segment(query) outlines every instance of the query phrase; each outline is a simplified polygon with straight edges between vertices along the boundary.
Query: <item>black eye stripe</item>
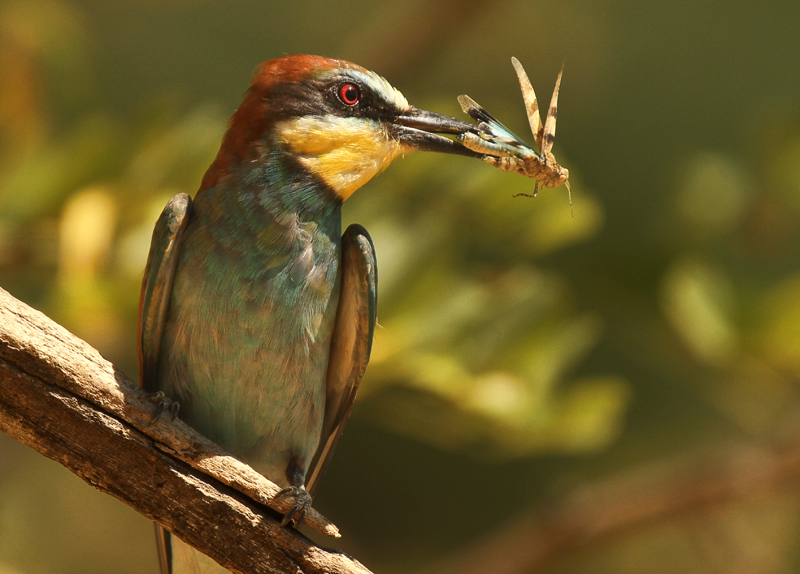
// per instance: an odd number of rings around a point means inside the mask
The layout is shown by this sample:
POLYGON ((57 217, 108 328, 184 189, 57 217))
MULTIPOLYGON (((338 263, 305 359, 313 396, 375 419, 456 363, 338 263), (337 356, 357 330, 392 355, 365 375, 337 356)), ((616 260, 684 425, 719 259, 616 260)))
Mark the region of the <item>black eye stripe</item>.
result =
POLYGON ((324 77, 314 81, 285 83, 277 85, 270 96, 271 110, 277 120, 289 117, 306 116, 314 115, 319 116, 330 115, 344 117, 365 117, 380 121, 397 111, 392 102, 387 100, 369 84, 346 74, 335 77, 324 77), (340 89, 347 84, 355 86, 358 91, 358 101, 354 104, 347 104, 340 94, 340 89))

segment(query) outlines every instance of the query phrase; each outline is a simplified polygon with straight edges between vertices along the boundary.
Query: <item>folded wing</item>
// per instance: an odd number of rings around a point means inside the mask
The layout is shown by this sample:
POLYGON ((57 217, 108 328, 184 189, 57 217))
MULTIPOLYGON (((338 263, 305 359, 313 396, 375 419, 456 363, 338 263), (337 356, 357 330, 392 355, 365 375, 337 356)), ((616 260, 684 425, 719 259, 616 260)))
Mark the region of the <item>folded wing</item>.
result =
POLYGON ((376 321, 377 287, 377 270, 374 249, 370 236, 363 227, 354 224, 348 227, 342 238, 341 280, 339 301, 332 339, 326 383, 326 408, 320 445, 312 461, 306 476, 306 490, 313 495, 327 467, 334 449, 349 417, 357 391, 369 360, 376 321))

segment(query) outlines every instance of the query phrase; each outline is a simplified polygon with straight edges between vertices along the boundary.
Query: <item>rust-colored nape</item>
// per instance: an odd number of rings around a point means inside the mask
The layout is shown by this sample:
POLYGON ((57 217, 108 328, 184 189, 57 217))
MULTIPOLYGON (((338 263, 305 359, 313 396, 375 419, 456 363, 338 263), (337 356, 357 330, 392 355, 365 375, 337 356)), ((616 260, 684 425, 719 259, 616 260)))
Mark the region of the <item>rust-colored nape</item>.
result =
POLYGON ((218 154, 206 172, 200 185, 199 192, 214 186, 229 173, 232 167, 253 159, 261 153, 261 142, 265 133, 272 127, 274 121, 271 112, 270 99, 274 87, 279 84, 299 82, 322 70, 337 68, 365 70, 359 66, 346 61, 311 55, 300 55, 296 54, 281 57, 264 62, 257 67, 241 104, 231 117, 218 154))

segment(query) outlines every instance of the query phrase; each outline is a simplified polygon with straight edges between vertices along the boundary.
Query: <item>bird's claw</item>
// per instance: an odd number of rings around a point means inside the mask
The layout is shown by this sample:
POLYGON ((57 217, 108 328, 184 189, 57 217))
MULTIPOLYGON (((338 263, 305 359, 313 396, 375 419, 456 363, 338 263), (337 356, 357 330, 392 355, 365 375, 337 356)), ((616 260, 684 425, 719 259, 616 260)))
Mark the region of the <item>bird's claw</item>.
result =
POLYGON ((152 424, 165 412, 170 413, 171 419, 169 420, 174 421, 178 414, 181 405, 176 401, 168 397, 161 391, 155 391, 157 392, 147 393, 146 397, 148 401, 152 402, 158 406, 150 422, 152 424))
POLYGON ((281 522, 282 527, 292 524, 297 528, 301 526, 308 510, 311 508, 312 496, 301 486, 299 487, 294 486, 285 488, 278 493, 275 498, 278 498, 286 495, 290 495, 295 499, 295 503, 292 509, 286 514, 281 522))

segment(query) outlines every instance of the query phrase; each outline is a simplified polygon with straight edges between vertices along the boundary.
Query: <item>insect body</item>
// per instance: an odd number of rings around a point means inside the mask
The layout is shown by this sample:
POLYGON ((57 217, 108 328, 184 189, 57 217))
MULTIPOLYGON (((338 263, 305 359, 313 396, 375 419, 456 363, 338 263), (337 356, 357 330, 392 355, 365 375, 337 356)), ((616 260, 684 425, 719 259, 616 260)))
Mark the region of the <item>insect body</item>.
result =
POLYGON ((458 97, 462 110, 478 122, 478 133, 466 132, 459 135, 458 139, 466 147, 474 151, 485 155, 484 160, 503 171, 519 173, 536 181, 533 194, 516 194, 530 197, 537 195, 539 183, 544 187, 557 187, 563 184, 567 186, 571 205, 571 190, 568 179, 569 173, 567 169, 560 166, 551 151, 556 131, 557 102, 563 69, 563 64, 557 79, 545 123, 542 125, 538 103, 534 90, 523 67, 517 59, 512 57, 512 62, 518 77, 531 129, 540 152, 538 153, 513 133, 472 99, 468 96, 464 95, 458 97))

